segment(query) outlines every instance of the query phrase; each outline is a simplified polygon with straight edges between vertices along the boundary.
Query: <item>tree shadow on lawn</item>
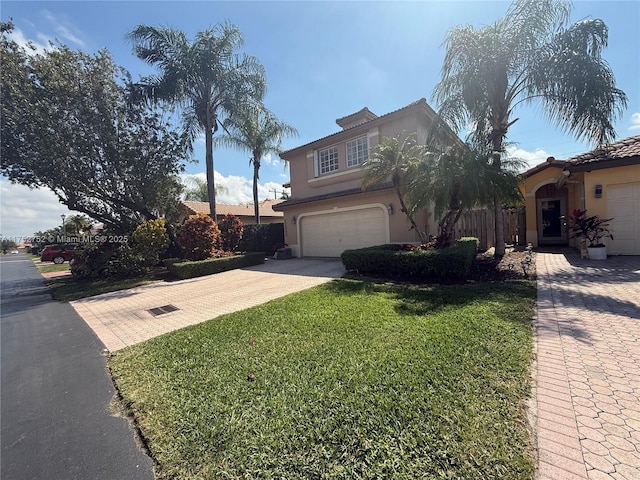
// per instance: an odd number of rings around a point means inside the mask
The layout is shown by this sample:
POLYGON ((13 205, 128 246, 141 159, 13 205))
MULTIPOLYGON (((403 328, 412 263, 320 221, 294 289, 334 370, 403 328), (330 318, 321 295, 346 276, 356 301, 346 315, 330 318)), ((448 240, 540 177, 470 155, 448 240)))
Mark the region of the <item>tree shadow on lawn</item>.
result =
POLYGON ((508 313, 513 307, 514 298, 528 298, 535 302, 536 294, 536 285, 532 282, 518 281, 494 283, 456 284, 422 284, 418 285, 386 281, 378 279, 362 278, 358 279, 339 279, 323 286, 334 294, 351 295, 367 291, 384 293, 400 301, 394 308, 396 312, 402 315, 421 316, 431 314, 450 307, 461 307, 476 303, 489 301, 496 306, 495 310, 501 317, 518 322, 530 321, 530 318, 514 317, 508 313))

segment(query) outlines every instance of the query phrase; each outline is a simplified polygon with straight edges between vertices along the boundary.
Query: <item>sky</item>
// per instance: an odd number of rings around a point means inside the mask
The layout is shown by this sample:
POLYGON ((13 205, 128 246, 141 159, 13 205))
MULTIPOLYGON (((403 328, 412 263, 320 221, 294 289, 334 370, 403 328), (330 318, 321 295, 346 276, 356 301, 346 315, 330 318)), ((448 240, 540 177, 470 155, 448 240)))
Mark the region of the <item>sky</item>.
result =
MULTIPOLYGON (((450 28, 468 24, 478 28, 492 23, 507 11, 510 1, 397 1, 393 2, 351 1, 340 2, 274 1, 251 2, 183 1, 4 1, 0 2, 0 18, 5 21, 12 17, 15 26, 13 39, 19 42, 30 41, 43 48, 56 39, 72 48, 91 53, 107 48, 117 64, 128 69, 135 80, 155 71, 135 56, 125 35, 139 24, 174 27, 182 30, 191 38, 198 32, 227 21, 238 26, 244 37, 242 52, 256 57, 265 67, 268 85, 265 104, 281 120, 293 125, 299 132, 298 138, 286 138, 281 145, 286 150, 339 131, 335 120, 366 107, 380 116, 424 97, 435 110, 431 95, 439 79, 445 51, 443 42, 450 28)), ((618 85, 628 95, 628 107, 615 124, 618 139, 640 134, 640 1, 574 1, 571 22, 594 18, 603 19, 609 28, 609 44, 603 55, 613 69, 618 85)), ((28 236, 61 225, 61 214, 73 214, 48 190, 30 190, 0 177, 0 234, 6 237, 28 236)), ((591 150, 592 144, 577 141, 547 120, 539 106, 521 106, 515 112, 516 122, 509 131, 512 153, 527 161, 530 166, 540 163, 550 156, 563 159, 591 150)), ((214 155, 216 182, 227 190, 217 198, 221 203, 247 203, 252 201, 251 185, 252 171, 247 152, 216 148, 214 155)), ((288 168, 274 155, 261 160, 259 195, 261 199, 279 196, 289 178, 288 168)), ((204 138, 195 144, 194 162, 186 165, 186 174, 204 177, 204 138)))

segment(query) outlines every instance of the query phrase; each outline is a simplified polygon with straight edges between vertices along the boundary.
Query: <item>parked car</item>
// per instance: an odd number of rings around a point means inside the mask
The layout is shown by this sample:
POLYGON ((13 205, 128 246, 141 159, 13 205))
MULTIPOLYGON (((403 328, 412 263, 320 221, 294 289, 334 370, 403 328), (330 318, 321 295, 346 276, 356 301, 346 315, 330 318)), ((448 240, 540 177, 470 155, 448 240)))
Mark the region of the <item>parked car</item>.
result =
POLYGON ((45 261, 51 261, 56 264, 61 264, 72 259, 74 251, 76 245, 72 244, 55 244, 46 246, 41 253, 40 260, 44 262, 45 261))

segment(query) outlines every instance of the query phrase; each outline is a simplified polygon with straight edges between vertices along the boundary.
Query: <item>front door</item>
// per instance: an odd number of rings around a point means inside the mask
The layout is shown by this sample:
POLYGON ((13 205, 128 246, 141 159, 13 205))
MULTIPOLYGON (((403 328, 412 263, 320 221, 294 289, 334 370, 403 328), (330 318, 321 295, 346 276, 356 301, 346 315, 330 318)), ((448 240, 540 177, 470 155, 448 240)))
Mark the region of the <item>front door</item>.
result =
POLYGON ((555 198, 546 198, 538 200, 537 218, 538 220, 538 240, 540 244, 550 244, 567 243, 566 222, 565 223, 566 211, 566 206, 565 199, 561 197, 555 198))

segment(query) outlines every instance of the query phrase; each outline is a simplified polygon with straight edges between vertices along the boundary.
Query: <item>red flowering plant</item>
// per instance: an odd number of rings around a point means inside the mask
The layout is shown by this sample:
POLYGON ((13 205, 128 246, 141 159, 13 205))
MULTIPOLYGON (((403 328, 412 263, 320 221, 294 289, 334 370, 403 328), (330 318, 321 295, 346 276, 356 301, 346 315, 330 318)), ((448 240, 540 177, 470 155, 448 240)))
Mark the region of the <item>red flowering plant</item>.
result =
POLYGON ((597 215, 591 216, 587 216, 585 212, 577 208, 569 218, 570 230, 570 238, 584 237, 589 243, 588 247, 601 247, 605 246, 601 239, 605 238, 609 238, 613 240, 613 236, 607 228, 612 218, 606 219, 600 219, 597 215))

